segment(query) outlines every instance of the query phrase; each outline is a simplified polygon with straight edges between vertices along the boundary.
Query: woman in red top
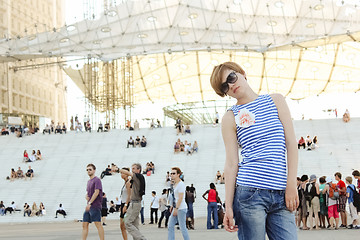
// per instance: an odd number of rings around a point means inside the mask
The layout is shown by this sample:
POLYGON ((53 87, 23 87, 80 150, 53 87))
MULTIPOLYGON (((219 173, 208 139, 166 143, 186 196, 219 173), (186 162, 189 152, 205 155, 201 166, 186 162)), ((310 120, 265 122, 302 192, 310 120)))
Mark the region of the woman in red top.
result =
POLYGON ((29 158, 28 154, 26 150, 24 150, 23 157, 23 159, 25 162, 29 160, 29 158))
POLYGON ((218 194, 216 190, 215 185, 214 183, 210 183, 210 189, 205 192, 202 196, 208 203, 208 207, 207 208, 208 212, 207 219, 207 229, 213 229, 211 228, 218 229, 218 219, 217 204, 217 200, 218 194), (211 220, 211 215, 213 214, 214 225, 212 227, 211 220), (206 199, 205 195, 209 195, 208 196, 206 199))

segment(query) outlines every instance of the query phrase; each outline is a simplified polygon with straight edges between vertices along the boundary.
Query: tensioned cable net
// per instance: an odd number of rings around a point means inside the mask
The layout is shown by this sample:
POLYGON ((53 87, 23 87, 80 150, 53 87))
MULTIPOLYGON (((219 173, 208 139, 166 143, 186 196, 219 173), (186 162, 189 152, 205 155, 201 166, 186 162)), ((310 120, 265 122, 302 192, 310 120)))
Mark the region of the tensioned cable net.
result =
MULTIPOLYGON (((0 41, 0 61, 11 62, 15 70, 26 66, 27 62, 13 62, 19 59, 58 57, 76 57, 108 62, 117 62, 118 69, 116 74, 118 83, 112 82, 114 89, 119 89, 111 92, 111 99, 119 99, 112 106, 130 105, 145 102, 160 102, 164 104, 171 104, 219 99, 210 87, 209 78, 214 66, 225 61, 234 61, 243 66, 247 73, 250 84, 257 93, 279 92, 293 99, 300 99, 325 92, 355 92, 360 89, 359 70, 356 64, 359 60, 360 47, 358 41, 360 37, 359 11, 360 1, 314 0, 299 1, 295 0, 270 1, 250 0, 212 0, 208 1, 172 0, 145 0, 131 1, 123 1, 115 7, 107 9, 98 19, 85 20, 53 30, 30 35, 8 36, 0 41), (128 64, 121 64, 131 60, 131 66, 127 69, 120 67, 128 64), (128 89, 119 90, 126 82, 128 89), (125 93, 133 95, 125 97, 120 95, 125 93), (132 101, 127 102, 126 97, 132 101)), ((101 98, 109 93, 103 90, 106 73, 100 73, 86 66, 82 69, 65 68, 65 71, 92 100, 101 98), (98 79, 91 82, 92 94, 87 79, 98 79)))

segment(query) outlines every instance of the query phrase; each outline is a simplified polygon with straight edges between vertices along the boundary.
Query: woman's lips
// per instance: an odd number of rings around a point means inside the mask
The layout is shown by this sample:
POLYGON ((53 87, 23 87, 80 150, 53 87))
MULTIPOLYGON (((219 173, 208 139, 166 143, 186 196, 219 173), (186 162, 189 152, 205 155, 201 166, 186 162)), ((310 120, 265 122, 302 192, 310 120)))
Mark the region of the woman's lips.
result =
POLYGON ((237 88, 241 88, 239 86, 235 88, 233 92, 236 93, 236 91, 239 89, 237 88))

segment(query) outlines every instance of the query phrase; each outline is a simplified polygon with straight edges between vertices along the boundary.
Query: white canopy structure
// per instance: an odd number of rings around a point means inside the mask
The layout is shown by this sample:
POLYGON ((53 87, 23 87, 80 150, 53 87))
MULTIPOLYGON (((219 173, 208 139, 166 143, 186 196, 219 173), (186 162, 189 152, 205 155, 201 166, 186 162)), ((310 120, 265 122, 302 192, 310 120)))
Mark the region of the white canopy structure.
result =
POLYGON ((285 46, 295 46, 302 47, 302 42, 311 40, 322 39, 315 44, 321 45, 331 42, 331 37, 341 35, 345 37, 336 38, 336 42, 351 41, 359 38, 357 33, 360 29, 359 18, 360 1, 349 0, 202 0, 124 0, 115 8, 107 10, 99 19, 85 20, 57 29, 48 28, 53 30, 30 35, 26 34, 0 40, 0 54, 4 62, 13 59, 22 59, 28 57, 72 56, 95 57, 104 60, 111 60, 126 56, 131 56, 169 52, 179 52, 201 50, 238 50, 263 52, 285 46))
MULTIPOLYGON (((77 57, 106 62, 120 61, 118 78, 131 78, 127 83, 131 90, 133 104, 149 101, 170 104, 218 99, 209 85, 209 79, 213 66, 225 61, 236 61, 245 68, 250 83, 257 93, 279 92, 294 99, 300 99, 325 92, 357 92, 360 88, 360 71, 357 64, 360 59, 360 1, 349 0, 161 0, 124 0, 114 8, 109 9, 98 19, 85 20, 50 31, 0 40, 0 61, 7 62, 36 58, 61 57, 77 57), (128 70, 120 67, 120 62, 131 60, 128 70)), ((96 84, 87 85, 85 77, 91 75, 87 69, 64 69, 84 92, 89 91, 89 87, 97 89, 97 93, 103 91, 106 84, 104 74, 97 76, 96 84)), ((13 69, 19 69, 27 65, 16 63, 13 69)))

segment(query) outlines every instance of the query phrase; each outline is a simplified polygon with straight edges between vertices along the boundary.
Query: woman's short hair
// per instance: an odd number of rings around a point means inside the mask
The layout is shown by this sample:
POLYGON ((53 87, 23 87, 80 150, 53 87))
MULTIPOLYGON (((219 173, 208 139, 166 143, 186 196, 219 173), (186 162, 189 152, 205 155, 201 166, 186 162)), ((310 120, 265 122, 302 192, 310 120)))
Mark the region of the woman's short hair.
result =
POLYGON ((237 63, 233 62, 225 62, 221 64, 214 67, 212 74, 210 78, 210 82, 212 87, 216 93, 217 94, 222 97, 226 96, 226 94, 222 92, 221 88, 222 82, 222 75, 225 69, 229 69, 239 73, 243 75, 245 75, 245 72, 237 63))

